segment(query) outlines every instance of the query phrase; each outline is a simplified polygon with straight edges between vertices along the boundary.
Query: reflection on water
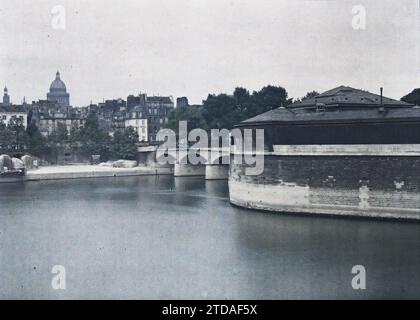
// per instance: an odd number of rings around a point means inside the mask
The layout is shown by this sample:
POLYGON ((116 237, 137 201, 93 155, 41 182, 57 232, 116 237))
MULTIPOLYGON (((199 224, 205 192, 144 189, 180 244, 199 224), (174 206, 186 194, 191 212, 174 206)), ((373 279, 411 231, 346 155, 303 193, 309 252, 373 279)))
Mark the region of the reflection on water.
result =
POLYGON ((202 178, 175 178, 168 176, 152 176, 39 182, 0 185, 0 298, 52 298, 56 299, 83 298, 137 299, 150 298, 262 299, 293 298, 420 298, 420 225, 413 223, 285 215, 242 209, 229 205, 227 181, 206 181, 202 178), (365 265, 367 272, 367 290, 357 292, 351 288, 351 267, 357 264, 365 265), (67 290, 57 291, 51 289, 51 268, 55 265, 62 265, 66 267, 67 290))

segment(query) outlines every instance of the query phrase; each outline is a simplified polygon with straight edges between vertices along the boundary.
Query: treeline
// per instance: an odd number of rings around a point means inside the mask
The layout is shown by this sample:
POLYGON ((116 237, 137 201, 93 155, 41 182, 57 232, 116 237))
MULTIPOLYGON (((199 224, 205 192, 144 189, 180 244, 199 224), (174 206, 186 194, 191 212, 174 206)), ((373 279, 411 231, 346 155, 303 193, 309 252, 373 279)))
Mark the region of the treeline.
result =
POLYGON ((236 124, 244 120, 281 106, 286 106, 294 102, 288 96, 287 90, 280 86, 272 86, 270 85, 263 88, 259 91, 255 91, 251 93, 246 89, 241 87, 237 87, 232 94, 209 94, 207 99, 203 100, 202 106, 185 106, 176 108, 169 116, 168 128, 178 131, 178 125, 179 121, 188 121, 188 130, 196 128, 201 128, 206 130, 213 129, 221 129, 223 128, 230 129, 236 124))
POLYGON ((116 131, 113 136, 109 135, 107 130, 100 127, 99 122, 96 116, 90 115, 87 119, 84 126, 80 128, 73 126, 69 133, 65 125, 59 123, 56 128, 48 137, 44 137, 33 122, 29 124, 26 130, 23 125, 11 121, 7 126, 0 122, 0 147, 1 153, 5 153, 23 150, 33 155, 43 158, 56 159, 59 154, 66 153, 79 154, 88 157, 92 155, 100 155, 103 162, 109 159, 120 159, 131 160, 136 159, 138 136, 137 132, 131 127, 116 131))

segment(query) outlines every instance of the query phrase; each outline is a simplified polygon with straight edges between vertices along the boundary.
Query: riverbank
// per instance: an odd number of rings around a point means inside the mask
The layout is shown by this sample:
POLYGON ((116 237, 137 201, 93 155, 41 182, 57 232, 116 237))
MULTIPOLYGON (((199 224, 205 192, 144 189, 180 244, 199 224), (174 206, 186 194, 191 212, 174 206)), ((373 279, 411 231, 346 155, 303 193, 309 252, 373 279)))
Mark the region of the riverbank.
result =
MULTIPOLYGON (((166 175, 173 174, 173 169, 171 168, 136 167, 132 168, 118 168, 95 165, 66 165, 62 166, 51 166, 41 167, 37 169, 28 170, 25 177, 15 181, 29 181, 50 180, 69 179, 88 178, 111 177, 133 176, 156 175, 166 175)), ((8 181, 3 182, 11 182, 9 178, 8 181)))

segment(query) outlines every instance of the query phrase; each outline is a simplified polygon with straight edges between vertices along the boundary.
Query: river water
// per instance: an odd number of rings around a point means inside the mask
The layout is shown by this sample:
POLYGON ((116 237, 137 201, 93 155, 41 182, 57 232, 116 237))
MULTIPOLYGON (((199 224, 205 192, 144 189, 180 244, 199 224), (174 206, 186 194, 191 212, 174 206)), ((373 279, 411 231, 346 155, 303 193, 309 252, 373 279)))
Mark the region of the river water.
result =
POLYGON ((278 214, 242 209, 229 205, 227 181, 205 181, 201 178, 176 178, 169 176, 107 178, 0 184, 0 298, 74 299, 307 299, 420 298, 420 224, 371 220, 278 214), (354 265, 363 265, 366 271, 366 290, 353 290, 351 283, 353 275, 351 271, 354 265), (53 290, 51 283, 54 275, 50 272, 55 264, 65 267, 65 290, 53 290))

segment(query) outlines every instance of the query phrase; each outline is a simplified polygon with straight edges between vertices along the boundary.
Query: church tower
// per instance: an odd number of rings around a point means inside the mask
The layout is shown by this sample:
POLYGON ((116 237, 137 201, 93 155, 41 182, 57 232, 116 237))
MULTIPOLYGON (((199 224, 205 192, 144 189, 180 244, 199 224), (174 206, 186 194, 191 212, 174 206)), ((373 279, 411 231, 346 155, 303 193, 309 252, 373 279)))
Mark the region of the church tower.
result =
POLYGON ((61 106, 67 107, 70 105, 69 100, 69 93, 67 93, 66 88, 66 87, 63 81, 61 80, 59 71, 57 71, 55 80, 51 83, 49 91, 47 94, 47 100, 56 102, 61 106))
POLYGON ((5 86, 4 90, 3 101, 3 105, 10 105, 10 96, 9 96, 7 87, 5 86))

